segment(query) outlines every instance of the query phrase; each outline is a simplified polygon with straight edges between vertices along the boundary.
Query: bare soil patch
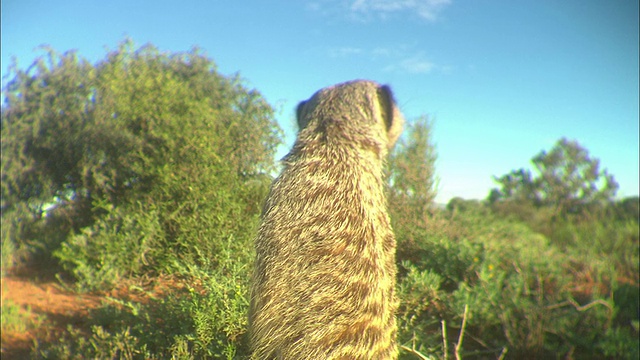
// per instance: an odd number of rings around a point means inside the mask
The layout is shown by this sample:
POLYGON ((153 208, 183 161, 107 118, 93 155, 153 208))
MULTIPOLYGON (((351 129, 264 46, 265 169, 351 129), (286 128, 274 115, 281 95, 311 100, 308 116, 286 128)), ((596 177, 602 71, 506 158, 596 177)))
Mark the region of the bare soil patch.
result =
POLYGON ((42 319, 39 326, 23 332, 9 331, 2 331, 1 338, 1 358, 5 360, 29 358, 36 340, 45 342, 56 341, 69 325, 79 328, 88 330, 89 326, 88 316, 90 311, 102 305, 107 297, 144 302, 149 299, 149 295, 159 296, 169 289, 177 290, 182 287, 179 282, 171 279, 159 279, 143 284, 137 283, 134 288, 139 290, 131 290, 130 284, 125 284, 107 293, 93 294, 80 294, 63 287, 52 273, 48 273, 44 270, 23 269, 19 272, 11 271, 1 279, 2 285, 2 302, 8 301, 20 306, 22 312, 26 314, 30 310, 32 320, 42 319))
POLYGON ((35 339, 50 338, 63 331, 70 324, 82 326, 90 309, 100 305, 101 301, 99 296, 88 294, 76 294, 61 287, 53 277, 46 274, 40 274, 32 271, 15 274, 9 274, 2 279, 2 299, 3 303, 7 300, 20 306, 21 310, 25 313, 30 309, 33 320, 42 319, 40 326, 22 333, 11 331, 2 331, 2 345, 1 349, 2 359, 24 359, 28 357, 34 344, 35 339))

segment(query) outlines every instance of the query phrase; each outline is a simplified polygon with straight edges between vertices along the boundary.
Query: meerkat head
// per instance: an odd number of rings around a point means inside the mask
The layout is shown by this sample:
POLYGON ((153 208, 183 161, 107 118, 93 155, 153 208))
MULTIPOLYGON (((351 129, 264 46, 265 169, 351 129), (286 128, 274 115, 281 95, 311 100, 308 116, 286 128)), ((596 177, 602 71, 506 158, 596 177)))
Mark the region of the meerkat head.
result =
POLYGON ((327 137, 335 136, 347 140, 359 140, 357 136, 370 138, 366 140, 381 140, 388 149, 392 148, 402 132, 404 122, 404 118, 397 106, 390 87, 365 80, 356 80, 321 89, 309 99, 300 103, 297 108, 297 120, 299 131, 313 133, 324 132, 327 137))

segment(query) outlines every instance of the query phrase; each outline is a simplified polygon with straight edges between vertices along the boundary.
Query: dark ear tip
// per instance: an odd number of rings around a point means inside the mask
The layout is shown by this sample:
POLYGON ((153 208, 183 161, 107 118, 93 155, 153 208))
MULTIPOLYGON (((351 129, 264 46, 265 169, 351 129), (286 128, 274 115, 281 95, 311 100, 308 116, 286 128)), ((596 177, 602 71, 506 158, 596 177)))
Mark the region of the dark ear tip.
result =
POLYGON ((298 105, 296 109, 296 120, 300 131, 304 127, 302 122, 303 110, 304 107, 307 102, 308 101, 301 101, 298 105))
POLYGON ((379 91, 382 95, 384 99, 383 103, 385 107, 385 112, 386 114, 385 119, 385 123, 388 131, 390 129, 395 119, 393 119, 394 114, 393 110, 395 105, 395 100, 391 88, 387 85, 383 85, 379 87, 379 91))
POLYGON ((390 103, 395 103, 395 99, 393 93, 393 92, 390 87, 390 86, 385 84, 380 87, 384 94, 387 96, 390 103))

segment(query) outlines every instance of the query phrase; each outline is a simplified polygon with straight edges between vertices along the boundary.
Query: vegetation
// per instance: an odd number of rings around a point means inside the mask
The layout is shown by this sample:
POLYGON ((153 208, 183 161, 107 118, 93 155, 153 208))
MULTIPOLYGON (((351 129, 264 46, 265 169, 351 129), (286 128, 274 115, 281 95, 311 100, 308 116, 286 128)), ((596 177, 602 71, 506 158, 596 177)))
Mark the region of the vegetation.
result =
POLYGON ((561 138, 550 152, 543 151, 531 160, 539 174, 535 179, 529 170, 519 169, 494 180, 501 185, 501 189, 493 189, 489 197, 489 201, 494 204, 502 202, 501 207, 533 207, 537 209, 546 209, 548 214, 554 218, 563 217, 580 212, 587 213, 601 207, 612 200, 618 188, 618 184, 612 175, 608 174, 607 170, 600 170, 600 164, 598 159, 591 159, 587 150, 577 142, 561 138))
MULTIPOLYGON (((281 136, 270 107, 256 90, 247 89, 240 78, 219 75, 213 62, 197 50, 182 54, 163 54, 150 45, 136 50, 128 40, 98 63, 90 64, 72 52, 61 55, 52 50, 25 71, 13 67, 2 110, 2 275, 8 267, 42 265, 56 270, 59 280, 79 291, 103 292, 147 279, 171 279, 163 295, 135 285, 139 295, 122 300, 105 295, 103 306, 90 312, 88 328, 71 326, 57 342, 39 341, 33 349, 34 358, 211 359, 245 358, 247 351, 245 335, 249 275, 253 260, 252 245, 262 203, 276 167, 272 159, 281 136)), ((578 142, 562 139, 550 150, 532 158, 537 177, 524 168, 495 179, 499 186, 483 202, 454 198, 444 210, 433 206, 436 153, 430 139, 431 124, 427 118, 414 119, 389 160, 389 205, 398 244, 400 310, 398 316, 402 359, 437 358, 639 358, 639 199, 615 200, 616 182, 578 142)), ((5 316, 15 312, 11 304, 3 304, 3 330, 5 316)))
POLYGON ((2 332, 7 331, 22 332, 36 328, 40 325, 44 318, 40 316, 34 316, 30 308, 23 309, 12 301, 3 299, 1 307, 2 310, 1 327, 2 332))

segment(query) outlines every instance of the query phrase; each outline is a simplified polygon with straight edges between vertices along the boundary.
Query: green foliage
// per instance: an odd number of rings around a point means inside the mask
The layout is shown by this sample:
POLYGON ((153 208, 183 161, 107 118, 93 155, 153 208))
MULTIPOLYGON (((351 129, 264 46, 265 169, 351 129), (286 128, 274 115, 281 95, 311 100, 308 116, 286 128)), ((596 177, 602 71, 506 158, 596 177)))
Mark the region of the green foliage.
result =
POLYGON ((110 287, 117 284, 120 279, 142 273, 145 268, 153 268, 153 261, 162 255, 158 253, 158 236, 162 232, 157 212, 151 207, 146 208, 140 204, 132 205, 133 209, 122 206, 117 208, 105 201, 96 204, 95 209, 103 210, 105 214, 101 216, 89 227, 82 228, 80 233, 71 235, 54 253, 64 268, 71 272, 77 281, 75 285, 80 290, 96 290, 106 286, 110 287))
POLYGON ((403 135, 394 148, 389 158, 389 202, 391 211, 404 213, 395 217, 397 220, 404 219, 409 222, 418 221, 426 215, 433 202, 436 194, 435 163, 437 156, 435 148, 430 139, 433 124, 425 115, 408 123, 403 135))
POLYGON ((24 309, 20 306, 9 299, 3 299, 2 298, 1 315, 2 313, 1 322, 1 329, 3 333, 8 332, 14 332, 21 333, 29 330, 38 328, 45 319, 41 316, 37 316, 33 314, 30 306, 24 309))
POLYGON ((601 202, 611 200, 615 195, 618 185, 613 176, 605 170, 600 170, 600 163, 598 159, 590 157, 587 150, 577 142, 561 138, 549 152, 543 151, 533 158, 532 162, 538 174, 537 178, 533 177, 530 171, 523 169, 515 170, 495 180, 501 185, 501 189, 494 189, 489 197, 490 202, 504 201, 529 202, 538 207, 552 207, 554 215, 565 214, 578 211, 581 205, 601 202))
POLYGON ((216 73, 214 64, 196 50, 186 54, 165 55, 150 45, 133 52, 131 41, 125 41, 117 50, 110 53, 106 59, 93 66, 71 52, 60 55, 49 49, 48 64, 41 58, 27 71, 12 69, 13 80, 8 83, 2 117, 3 143, 3 208, 9 209, 21 202, 28 201, 33 211, 37 212, 55 197, 108 198, 116 204, 133 189, 139 190, 147 187, 162 166, 172 161, 197 160, 215 164, 225 162, 238 174, 251 175, 272 169, 272 157, 279 135, 273 119, 273 111, 255 90, 248 90, 243 87, 239 78, 227 78, 216 73))
POLYGON ((446 308, 441 305, 448 298, 445 292, 441 290, 442 278, 437 272, 428 269, 424 270, 419 269, 409 261, 404 261, 401 265, 400 271, 407 274, 398 285, 398 292, 402 300, 398 315, 398 323, 400 335, 399 342, 424 354, 434 355, 442 353, 440 337, 438 331, 441 319, 445 318, 445 313, 446 308))
POLYGON ((35 353, 34 357, 45 359, 84 359, 88 357, 99 359, 124 359, 128 360, 141 359, 159 359, 149 353, 144 344, 140 344, 140 339, 132 335, 129 327, 112 333, 107 331, 103 326, 92 326, 90 334, 85 334, 81 330, 68 325, 66 336, 60 339, 57 343, 45 345, 36 344, 35 353))
MULTIPOLYGON (((604 202, 616 185, 607 173, 604 190, 589 193, 581 190, 560 208, 552 206, 552 192, 538 192, 540 181, 524 169, 503 177, 503 189, 489 206, 483 202, 453 198, 444 211, 432 210, 428 214, 405 199, 390 203, 392 220, 398 243, 399 281, 399 339, 403 347, 402 358, 415 359, 415 353, 433 357, 497 358, 506 352, 516 358, 541 358, 565 356, 631 358, 636 352, 638 330, 632 326, 638 321, 637 298, 629 295, 638 291, 638 226, 635 201, 604 202), (465 308, 469 308, 464 329, 460 328, 465 308), (464 337, 464 344, 457 344, 464 337)), ((556 173, 559 180, 594 185, 577 170, 570 176, 561 175, 565 171, 575 171, 566 163, 541 162, 549 159, 542 155, 536 159, 543 174, 556 173)), ((561 143, 564 155, 581 163, 595 165, 587 169, 597 173, 597 163, 584 156, 587 151, 569 153, 574 144, 561 143)), ((554 151, 552 157, 558 158, 559 151, 554 151)))
POLYGON ((22 203, 26 203, 33 214, 39 214, 44 204, 51 201, 58 191, 65 190, 64 185, 71 182, 81 175, 76 172, 67 176, 65 169, 74 166, 80 159, 82 147, 86 141, 78 135, 87 113, 91 109, 85 109, 91 89, 83 83, 91 83, 95 76, 89 64, 80 60, 72 53, 67 53, 60 57, 52 50, 48 49, 49 65, 43 58, 39 59, 26 71, 19 70, 14 67, 10 69, 14 77, 5 88, 6 98, 2 108, 2 175, 3 211, 12 209, 22 203), (38 75, 30 76, 31 71, 38 75))
MULTIPOLYGON (((449 357, 453 357, 464 307, 468 305, 469 313, 461 355, 467 358, 497 357, 507 348, 509 356, 543 358, 574 354, 581 357, 602 354, 606 346, 609 356, 627 358, 628 351, 636 346, 633 337, 639 333, 631 325, 637 318, 637 286, 612 282, 619 277, 627 278, 634 270, 637 274, 637 263, 625 260, 624 256, 633 258, 634 242, 618 243, 626 251, 616 252, 596 247, 585 254, 586 246, 595 247, 588 242, 603 242, 615 234, 621 238, 633 237, 631 227, 627 230, 619 224, 610 227, 610 232, 598 231, 589 238, 578 239, 576 244, 561 249, 543 235, 533 231, 524 223, 497 218, 489 209, 476 205, 463 209, 458 199, 444 212, 435 212, 420 230, 401 233, 399 258, 400 270, 399 294, 401 301, 399 320, 401 344, 427 355, 443 358, 443 320, 446 326, 449 357)), ((414 359, 413 355, 404 352, 403 358, 414 359)))
POLYGON ((192 288, 188 290, 192 293, 188 299, 181 299, 185 315, 189 316, 191 325, 191 332, 174 338, 175 343, 171 350, 173 355, 182 358, 203 358, 232 359, 238 354, 246 353, 246 347, 241 341, 246 330, 247 322, 248 300, 247 302, 248 287, 245 278, 218 276, 204 279, 202 294, 193 294, 196 290, 192 288))
POLYGON ((50 49, 47 62, 41 59, 27 71, 12 69, 14 77, 5 90, 7 95, 2 111, 2 165, 3 255, 10 256, 13 245, 42 249, 42 253, 62 266, 79 290, 108 289, 128 277, 177 272, 193 283, 185 292, 173 291, 165 298, 144 303, 115 300, 89 315, 94 323, 89 331, 72 327, 58 344, 40 344, 35 353, 44 358, 229 358, 247 351, 242 342, 246 324, 248 270, 252 259, 251 242, 263 200, 272 179, 267 174, 274 169, 273 156, 280 135, 271 108, 255 90, 246 90, 238 77, 228 78, 218 74, 213 63, 196 50, 186 54, 163 55, 150 45, 134 51, 131 41, 127 41, 94 66, 70 53, 59 55, 50 49))
POLYGON ((635 220, 636 222, 640 222, 640 198, 637 196, 622 199, 614 203, 611 210, 615 218, 621 220, 635 220))
POLYGON ((570 141, 564 138, 559 140, 553 149, 548 153, 543 151, 531 160, 540 174, 537 186, 539 192, 538 197, 543 204, 556 204, 562 208, 569 210, 578 203, 588 203, 611 199, 616 193, 618 186, 612 175, 608 174, 606 169, 601 172, 599 160, 590 158, 587 150, 575 141, 570 141))
POLYGON ((640 342, 637 336, 638 332, 636 328, 635 333, 625 328, 611 328, 606 331, 604 338, 598 342, 598 348, 601 349, 604 355, 612 358, 629 359, 638 359, 640 356, 640 342))
POLYGON ((168 271, 177 264, 217 265, 216 259, 226 238, 233 237, 240 247, 246 247, 258 220, 260 205, 269 179, 264 175, 274 169, 273 156, 280 135, 271 108, 257 91, 245 89, 239 77, 228 78, 217 73, 213 62, 196 50, 183 54, 163 54, 150 45, 136 50, 128 39, 94 66, 79 58, 72 52, 59 55, 52 50, 27 70, 12 69, 13 80, 7 85, 5 103, 2 109, 2 193, 3 221, 11 228, 2 234, 18 245, 36 243, 32 248, 45 248, 47 254, 54 254, 67 273, 74 275, 79 288, 95 289, 116 284, 119 278, 150 272, 168 271))
MULTIPOLYGON (((1 241, 1 261, 0 265, 1 267, 1 271, 0 276, 4 277, 6 273, 9 268, 13 267, 16 248, 14 243, 10 236, 3 233, 1 241)), ((3 231, 10 226, 2 224, 2 232, 3 231)))
POLYGON ((212 275, 196 268, 181 268, 183 288, 174 289, 165 296, 157 297, 147 293, 148 300, 141 301, 111 299, 100 308, 92 311, 88 317, 91 325, 88 333, 80 328, 70 327, 63 339, 54 343, 42 343, 34 350, 38 357, 49 358, 111 358, 134 359, 231 359, 248 355, 244 340, 247 318, 248 267, 237 262, 229 251, 225 251, 221 256, 222 265, 212 275))

